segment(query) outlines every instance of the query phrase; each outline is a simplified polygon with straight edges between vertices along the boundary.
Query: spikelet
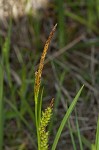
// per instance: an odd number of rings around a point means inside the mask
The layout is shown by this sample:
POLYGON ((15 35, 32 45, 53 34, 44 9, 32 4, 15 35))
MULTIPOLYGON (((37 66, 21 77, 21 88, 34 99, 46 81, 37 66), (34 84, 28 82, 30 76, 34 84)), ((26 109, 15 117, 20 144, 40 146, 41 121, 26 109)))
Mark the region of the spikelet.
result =
POLYGON ((45 110, 45 112, 42 112, 42 117, 41 118, 39 130, 40 138, 40 150, 48 150, 48 142, 49 132, 46 131, 46 127, 47 127, 49 122, 51 118, 53 106, 53 102, 54 100, 53 98, 50 104, 50 106, 48 106, 45 110))
MULTIPOLYGON (((44 65, 45 56, 46 56, 48 48, 54 33, 57 25, 57 23, 53 28, 49 35, 48 39, 45 44, 43 52, 41 56, 40 62, 39 65, 38 71, 35 72, 35 79, 34 92, 35 96, 37 97, 39 92, 41 80, 42 72, 44 65)), ((36 99, 37 99, 37 98, 36 97, 36 99)))

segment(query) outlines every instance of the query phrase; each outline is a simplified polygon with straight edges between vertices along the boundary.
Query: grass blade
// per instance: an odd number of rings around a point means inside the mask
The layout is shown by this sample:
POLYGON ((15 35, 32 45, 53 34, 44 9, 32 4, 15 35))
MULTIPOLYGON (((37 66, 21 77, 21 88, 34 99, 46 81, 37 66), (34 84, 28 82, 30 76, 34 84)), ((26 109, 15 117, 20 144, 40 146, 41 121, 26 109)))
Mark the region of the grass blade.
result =
POLYGON ((55 122, 57 117, 56 118, 57 114, 58 108, 60 100, 62 95, 61 91, 61 87, 63 84, 65 78, 66 72, 67 71, 63 71, 63 74, 62 72, 59 78, 57 74, 56 72, 57 72, 55 68, 54 62, 53 61, 51 62, 52 66, 56 81, 58 83, 58 87, 60 88, 56 88, 57 93, 55 99, 54 106, 54 110, 57 110, 55 111, 57 112, 53 113, 51 121, 49 125, 49 131, 51 132, 53 128, 53 126, 55 122))
POLYGON ((13 105, 10 101, 6 99, 7 104, 14 110, 16 114, 25 125, 33 134, 33 129, 32 128, 28 122, 23 116, 17 109, 15 105, 13 105))
MULTIPOLYGON (((87 138, 86 140, 86 137, 82 135, 81 134, 82 143, 89 149, 91 149, 92 144, 91 143, 87 138)), ((78 137, 77 132, 75 130, 71 129, 73 134, 77 137, 78 137)))
POLYGON ((84 19, 83 18, 83 17, 77 15, 67 10, 65 11, 65 15, 80 23, 86 26, 87 28, 88 26, 88 29, 92 30, 97 33, 99 33, 98 29, 95 25, 91 24, 90 25, 87 23, 89 22, 84 19))
POLYGON ((77 133, 79 142, 80 148, 80 150, 83 150, 83 146, 81 136, 79 126, 77 115, 77 112, 75 110, 76 117, 76 121, 77 133))
POLYGON ((96 138, 96 143, 95 141, 96 150, 99 150, 99 117, 98 119, 97 125, 96 138))
POLYGON ((97 18, 99 22, 99 0, 96 0, 96 6, 97 14, 96 12, 97 16, 97 18))
POLYGON ((40 125, 41 116, 42 108, 42 102, 43 92, 44 88, 42 88, 40 98, 40 100, 38 104, 38 119, 39 117, 38 121, 38 125, 40 125))
POLYGON ((96 15, 94 13, 95 11, 94 10, 95 2, 92 0, 90 0, 90 4, 87 0, 87 10, 88 22, 88 26, 93 26, 96 22, 96 15))
POLYGON ((64 127, 67 122, 69 117, 73 110, 76 104, 81 93, 84 86, 85 85, 83 85, 75 97, 73 101, 67 111, 63 119, 59 128, 55 137, 55 139, 52 146, 52 150, 55 150, 59 139, 61 135, 61 133, 64 127))
POLYGON ((59 26, 58 31, 58 35, 59 47, 64 47, 65 45, 66 38, 65 35, 65 22, 64 24, 65 20, 64 5, 64 2, 60 0, 57 1, 57 0, 56 1, 56 6, 57 4, 56 12, 57 10, 57 15, 58 19, 57 17, 58 21, 58 28, 59 26))
POLYGON ((68 121, 68 125, 70 134, 73 147, 73 150, 77 150, 75 142, 74 137, 71 126, 69 119, 68 121))
POLYGON ((9 57, 10 53, 10 39, 11 35, 12 23, 12 18, 10 18, 10 22, 8 32, 7 38, 6 36, 5 41, 2 48, 2 53, 4 64, 6 69, 8 80, 8 81, 10 88, 12 84, 11 81, 10 67, 9 57))
POLYGON ((91 150, 96 150, 96 148, 94 144, 91 145, 91 150))
POLYGON ((4 120, 3 107, 3 69, 1 63, 0 64, 0 150, 2 150, 3 146, 3 128, 4 120))

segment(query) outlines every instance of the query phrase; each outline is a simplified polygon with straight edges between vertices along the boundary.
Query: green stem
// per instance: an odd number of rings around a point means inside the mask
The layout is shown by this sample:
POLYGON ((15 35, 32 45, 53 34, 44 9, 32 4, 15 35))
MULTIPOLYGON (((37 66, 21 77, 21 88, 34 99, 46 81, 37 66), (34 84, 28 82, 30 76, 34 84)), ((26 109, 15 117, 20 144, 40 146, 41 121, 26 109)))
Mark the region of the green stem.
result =
POLYGON ((3 150, 3 141, 4 127, 4 112, 3 99, 3 88, 4 82, 3 84, 4 80, 4 74, 3 67, 0 61, 0 150, 3 150))
POLYGON ((37 98, 35 98, 35 115, 36 125, 37 137, 38 149, 39 150, 40 150, 40 141, 39 128, 39 122, 38 118, 39 120, 38 115, 38 107, 37 98))

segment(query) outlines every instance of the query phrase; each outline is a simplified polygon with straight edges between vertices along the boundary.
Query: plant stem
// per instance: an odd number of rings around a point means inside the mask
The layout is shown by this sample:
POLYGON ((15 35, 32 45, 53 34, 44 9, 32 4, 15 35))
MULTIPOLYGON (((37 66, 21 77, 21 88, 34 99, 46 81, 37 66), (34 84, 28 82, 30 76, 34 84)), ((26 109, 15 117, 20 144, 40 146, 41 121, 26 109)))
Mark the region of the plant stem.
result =
POLYGON ((3 134, 4 130, 4 112, 3 108, 4 110, 3 105, 3 83, 4 79, 3 78, 4 74, 3 70, 2 66, 3 67, 0 61, 0 150, 3 150, 3 136, 4 132, 3 134))
POLYGON ((39 120, 38 115, 38 107, 37 98, 35 98, 35 113, 36 125, 37 136, 38 146, 38 150, 40 150, 40 142, 39 129, 39 123, 37 122, 39 122, 38 118, 39 120))

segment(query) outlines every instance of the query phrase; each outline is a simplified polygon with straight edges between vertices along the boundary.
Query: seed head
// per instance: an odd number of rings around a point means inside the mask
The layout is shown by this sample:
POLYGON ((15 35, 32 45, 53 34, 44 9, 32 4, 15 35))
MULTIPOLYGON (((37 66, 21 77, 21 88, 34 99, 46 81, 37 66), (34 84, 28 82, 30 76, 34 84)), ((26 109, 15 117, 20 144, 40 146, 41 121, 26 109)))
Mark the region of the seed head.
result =
POLYGON ((35 72, 35 82, 34 89, 34 93, 36 96, 37 97, 38 96, 40 87, 41 81, 42 72, 44 65, 45 58, 48 50, 48 48, 52 38, 56 28, 57 24, 53 27, 53 28, 49 35, 48 39, 45 44, 43 52, 41 56, 40 63, 39 64, 38 71, 35 72))

